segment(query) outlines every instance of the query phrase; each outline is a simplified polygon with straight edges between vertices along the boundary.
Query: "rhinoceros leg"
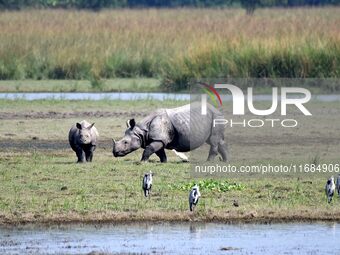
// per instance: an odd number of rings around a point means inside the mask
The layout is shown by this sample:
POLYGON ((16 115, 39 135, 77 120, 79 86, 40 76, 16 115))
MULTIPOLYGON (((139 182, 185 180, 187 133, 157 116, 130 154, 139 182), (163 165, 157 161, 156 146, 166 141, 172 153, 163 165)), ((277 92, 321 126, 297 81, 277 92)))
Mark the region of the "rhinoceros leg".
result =
POLYGON ((76 150, 76 154, 78 158, 78 161, 76 162, 81 163, 85 162, 85 154, 82 148, 81 147, 77 147, 76 150))
POLYGON ((227 160, 227 146, 224 140, 221 140, 218 145, 218 151, 219 153, 222 157, 223 162, 226 162, 227 160))
POLYGON ((152 154, 156 152, 157 152, 162 149, 164 150, 163 147, 164 146, 162 142, 156 141, 155 141, 146 146, 144 151, 142 157, 141 161, 147 161, 152 154))
POLYGON ((209 138, 207 142, 210 146, 210 149, 207 161, 212 161, 218 154, 218 144, 220 139, 216 134, 212 134, 209 138))
POLYGON ((221 136, 218 131, 217 133, 212 134, 209 138, 207 142, 211 145, 207 161, 212 161, 218 154, 219 152, 222 157, 222 159, 225 163, 227 160, 227 150, 223 134, 221 136))
POLYGON ((95 146, 91 146, 88 150, 85 151, 86 161, 88 162, 92 162, 93 155, 94 149, 95 151, 95 146))
POLYGON ((207 141, 207 143, 211 145, 207 161, 212 161, 218 154, 219 153, 222 157, 223 162, 227 161, 227 150, 226 145, 224 139, 224 128, 222 127, 216 127, 212 129, 212 133, 211 134, 207 141))
POLYGON ((92 162, 93 154, 91 151, 89 151, 85 153, 86 155, 86 161, 88 162, 92 162))
POLYGON ((164 163, 168 162, 167 161, 167 157, 164 149, 163 148, 155 152, 158 157, 159 157, 161 162, 164 163))
POLYGON ((226 162, 227 160, 227 150, 226 145, 224 141, 225 140, 221 140, 221 141, 216 144, 217 143, 210 143, 211 146, 210 149, 207 161, 212 161, 218 154, 219 153, 222 157, 222 161, 226 162))
POLYGON ((217 156, 218 152, 218 146, 216 145, 211 145, 207 161, 210 161, 215 160, 213 159, 217 156))

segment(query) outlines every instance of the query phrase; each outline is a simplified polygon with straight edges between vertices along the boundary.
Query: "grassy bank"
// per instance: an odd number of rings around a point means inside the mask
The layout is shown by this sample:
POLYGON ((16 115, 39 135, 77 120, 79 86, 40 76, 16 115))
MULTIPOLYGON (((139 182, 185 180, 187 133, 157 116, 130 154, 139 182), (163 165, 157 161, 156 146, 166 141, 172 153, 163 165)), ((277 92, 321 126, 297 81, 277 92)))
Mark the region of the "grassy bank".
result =
MULTIPOLYGON (((154 162, 143 165, 136 164, 140 157, 136 155, 123 160, 112 158, 109 148, 97 150, 94 163, 82 165, 74 164, 75 158, 69 150, 43 151, 4 153, 1 159, 1 167, 0 224, 8 224, 30 222, 44 223, 63 222, 100 222, 141 221, 145 220, 182 221, 200 220, 207 221, 283 221, 306 220, 340 220, 339 208, 340 202, 336 198, 332 205, 328 205, 325 199, 323 188, 325 177, 311 177, 299 178, 288 176, 273 179, 267 178, 252 178, 226 179, 232 184, 236 183, 245 186, 240 190, 232 190, 225 192, 221 192, 211 189, 201 189, 202 197, 194 215, 188 211, 188 189, 181 190, 172 188, 173 184, 185 185, 191 181, 188 164, 178 163, 176 158, 170 156, 170 163, 162 164, 154 162), (150 170, 155 173, 154 185, 151 199, 144 199, 141 188, 141 181, 143 173, 150 170), (239 207, 234 206, 234 200, 238 201, 239 207)), ((218 182, 225 181, 218 178, 218 182)))
MULTIPOLYGON (((0 100, 0 224, 8 224, 28 222, 50 223, 55 222, 74 222, 155 220, 182 221, 200 220, 207 221, 281 221, 304 220, 340 220, 340 201, 335 197, 331 205, 327 204, 324 192, 324 183, 331 173, 262 175, 258 174, 227 175, 211 180, 212 176, 201 178, 191 175, 191 164, 182 162, 168 151, 169 163, 160 164, 157 157, 153 156, 150 163, 140 165, 141 149, 123 158, 112 158, 111 137, 120 138, 124 132, 126 119, 134 117, 138 120, 155 108, 167 106, 171 107, 183 104, 183 102, 136 101, 132 102, 114 101, 16 101, 0 100), (67 133, 72 124, 84 118, 94 122, 100 133, 100 142, 92 164, 75 164, 76 158, 67 141, 67 133), (202 197, 194 214, 188 212, 188 193, 193 181, 200 182, 202 197), (144 199, 141 188, 142 174, 150 170, 155 173, 153 190, 151 199, 144 199)), ((300 128, 290 130, 274 129, 270 128, 259 131, 252 129, 228 129, 226 133, 232 165, 276 164, 307 163, 339 163, 339 150, 340 142, 338 134, 339 120, 334 119, 340 112, 339 103, 327 103, 315 102, 308 105, 314 119, 299 118, 300 128), (323 124, 315 124, 317 119, 323 124)))
POLYGON ((133 10, 118 10, 94 12, 59 10, 32 10, 17 12, 3 12, 0 18, 0 33, 7 35, 0 38, 0 79, 89 79, 95 83, 101 78, 130 77, 153 77, 162 79, 163 88, 178 89, 192 77, 339 77, 340 56, 339 39, 339 7, 327 8, 269 9, 257 10, 254 16, 247 16, 242 9, 221 9, 133 10))

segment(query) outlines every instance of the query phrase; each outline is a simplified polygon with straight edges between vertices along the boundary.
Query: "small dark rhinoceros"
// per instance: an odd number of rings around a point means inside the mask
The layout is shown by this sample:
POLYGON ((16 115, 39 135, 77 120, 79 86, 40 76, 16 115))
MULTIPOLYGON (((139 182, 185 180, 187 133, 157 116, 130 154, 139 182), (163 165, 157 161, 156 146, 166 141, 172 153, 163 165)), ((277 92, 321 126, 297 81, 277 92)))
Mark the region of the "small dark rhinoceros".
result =
POLYGON ((223 118, 222 114, 215 108, 208 104, 206 115, 201 115, 201 106, 198 104, 189 104, 181 107, 170 109, 160 109, 152 113, 142 120, 137 125, 134 119, 130 119, 127 123, 128 128, 125 132, 125 136, 119 141, 113 140, 113 155, 116 157, 122 157, 140 148, 144 149, 141 161, 147 161, 154 152, 159 157, 161 162, 166 162, 167 160, 165 149, 175 150, 179 152, 187 152, 195 149, 207 142, 210 146, 208 161, 213 160, 219 152, 223 161, 227 161, 227 151, 224 139, 224 125, 217 125, 213 128, 213 120, 223 118))
POLYGON ((91 124, 85 120, 72 126, 69 132, 69 141, 71 148, 75 151, 78 158, 78 163, 82 163, 86 161, 91 163, 93 156, 93 152, 95 151, 97 144, 97 140, 99 136, 98 132, 94 124, 95 123, 91 124))

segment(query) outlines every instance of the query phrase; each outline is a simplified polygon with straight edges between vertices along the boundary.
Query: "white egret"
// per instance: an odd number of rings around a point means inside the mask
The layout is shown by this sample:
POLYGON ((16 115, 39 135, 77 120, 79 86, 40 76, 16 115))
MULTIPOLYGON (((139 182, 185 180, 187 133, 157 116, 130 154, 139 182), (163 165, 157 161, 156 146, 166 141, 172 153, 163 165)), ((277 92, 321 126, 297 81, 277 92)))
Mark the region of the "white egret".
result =
POLYGON ((183 153, 179 152, 174 149, 172 151, 180 158, 181 158, 183 162, 188 162, 189 160, 189 158, 183 153))

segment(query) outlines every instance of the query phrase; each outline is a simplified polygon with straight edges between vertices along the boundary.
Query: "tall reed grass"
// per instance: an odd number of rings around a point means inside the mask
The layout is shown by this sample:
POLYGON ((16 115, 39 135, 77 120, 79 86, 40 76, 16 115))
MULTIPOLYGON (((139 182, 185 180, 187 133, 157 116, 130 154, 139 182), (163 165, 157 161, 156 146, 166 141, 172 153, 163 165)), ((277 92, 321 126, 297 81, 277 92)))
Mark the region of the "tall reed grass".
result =
POLYGON ((89 79, 123 77, 152 77, 161 78, 166 88, 180 87, 193 77, 340 77, 340 8, 327 8, 265 9, 256 11, 253 16, 245 15, 242 9, 184 9, 158 10, 154 9, 134 10, 123 9, 94 12, 63 10, 29 10, 17 12, 0 12, 0 79, 89 79))

